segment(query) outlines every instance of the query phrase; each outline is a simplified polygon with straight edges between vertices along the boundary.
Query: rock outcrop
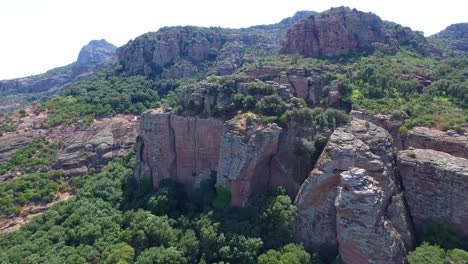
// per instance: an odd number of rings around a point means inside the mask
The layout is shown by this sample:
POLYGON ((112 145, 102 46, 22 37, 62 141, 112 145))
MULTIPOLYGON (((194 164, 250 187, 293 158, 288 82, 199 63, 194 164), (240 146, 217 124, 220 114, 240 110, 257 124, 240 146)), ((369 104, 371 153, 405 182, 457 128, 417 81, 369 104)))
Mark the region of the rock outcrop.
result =
POLYGON ((384 129, 355 118, 350 125, 336 129, 332 135, 316 166, 302 186, 295 200, 299 213, 295 231, 297 239, 310 246, 317 247, 327 244, 338 245, 341 258, 346 263, 403 263, 407 252, 414 247, 414 239, 405 204, 402 198, 402 191, 395 170, 395 157, 396 153, 391 136, 384 129))
POLYGON ((115 63, 116 57, 116 53, 117 47, 103 39, 99 40, 93 40, 83 47, 80 52, 74 66, 77 67, 86 67, 91 69, 97 67, 101 67, 110 64, 115 63))
POLYGON ((435 150, 447 153, 455 156, 462 157, 468 159, 468 136, 455 133, 456 132, 444 132, 436 129, 423 127, 415 127, 407 132, 404 143, 405 148, 428 149, 435 150))
POLYGON ((54 160, 52 168, 57 170, 61 170, 64 176, 84 175, 89 172, 89 168, 100 169, 114 158, 124 156, 128 149, 130 149, 134 144, 138 131, 137 123, 134 116, 118 116, 111 118, 106 118, 96 121, 90 128, 84 128, 76 127, 73 131, 69 131, 67 135, 49 135, 49 138, 55 137, 64 142, 64 148, 59 150, 54 160))
POLYGON ((217 183, 229 189, 231 193, 231 206, 245 207, 252 198, 256 195, 258 190, 266 190, 268 186, 271 176, 271 161, 273 156, 277 153, 278 149, 279 136, 282 129, 274 123, 266 126, 257 124, 258 125, 247 124, 245 118, 239 117, 225 122, 220 148, 220 155, 218 169, 217 183))
POLYGON ((402 150, 404 146, 403 145, 403 141, 401 137, 400 128, 404 123, 404 118, 399 117, 394 117, 390 115, 386 114, 371 114, 361 111, 354 110, 350 112, 352 116, 366 121, 381 127, 387 130, 393 138, 395 146, 398 150, 402 150))
POLYGON ((297 138, 303 131, 299 129, 285 130, 275 124, 263 125, 258 119, 249 117, 249 122, 246 114, 237 116, 224 122, 222 119, 181 116, 159 109, 146 112, 142 115, 140 126, 140 133, 136 143, 137 165, 135 172, 136 181, 141 183, 150 178, 156 188, 162 179, 170 178, 183 184, 188 192, 198 187, 201 181, 208 178, 212 172, 217 172, 217 183, 231 191, 231 206, 246 207, 258 193, 281 186, 285 187, 290 195, 295 195, 311 167, 308 163, 296 155, 294 146, 297 138))
POLYGON ((267 52, 279 47, 282 37, 290 26, 296 22, 315 13, 310 11, 303 11, 297 13, 292 17, 283 20, 276 24, 255 26, 247 28, 237 29, 207 28, 189 26, 181 27, 168 27, 162 28, 156 32, 147 33, 129 42, 117 51, 118 59, 125 73, 145 75, 157 79, 192 77, 200 71, 217 73, 219 75, 231 74, 243 65, 254 61, 262 56, 267 52))
POLYGON ((323 69, 317 69, 311 70, 300 68, 293 68, 271 67, 266 66, 247 70, 243 72, 252 78, 275 82, 282 86, 289 91, 292 96, 304 99, 314 105, 319 104, 321 99, 326 96, 323 92, 324 87, 331 83, 321 75, 323 69))
POLYGON ((456 157, 442 152, 425 149, 415 149, 398 152, 398 171, 401 176, 402 181, 405 191, 405 195, 416 230, 420 231, 423 223, 427 220, 435 218, 445 220, 458 226, 464 235, 468 235, 468 200, 468 160, 460 157, 456 157))
POLYGON ((353 52, 363 52, 372 50, 372 43, 377 42, 385 42, 386 36, 383 30, 381 18, 373 14, 361 12, 342 7, 340 8, 335 8, 303 20, 296 24, 288 31, 285 43, 282 48, 282 52, 293 54, 297 53, 304 56, 313 57, 344 55, 353 52))
POLYGON ((0 137, 0 163, 7 162, 10 157, 14 155, 14 154, 17 150, 26 146, 31 143, 35 135, 35 134, 31 133, 27 133, 25 134, 11 134, 5 135, 0 137))
POLYGON ((177 116, 171 113, 166 113, 159 111, 150 111, 144 113, 141 118, 140 127, 140 133, 138 138, 136 147, 137 157, 137 166, 135 170, 135 176, 138 182, 141 182, 143 178, 148 177, 152 180, 154 186, 157 187, 162 179, 170 178, 183 183, 187 190, 190 191, 197 187, 202 180, 208 178, 211 172, 217 170, 219 155, 219 149, 223 127, 223 121, 211 118, 205 119, 194 117, 187 117, 177 116))
MULTIPOLYGON (((426 43, 424 37, 414 33, 408 28, 401 27, 396 28, 390 23, 383 23, 381 19, 375 14, 362 12, 345 7, 337 7, 310 17, 301 21, 296 24, 287 32, 286 39, 282 45, 281 52, 288 54, 299 54, 308 57, 321 57, 345 55, 354 52, 372 52, 374 49, 373 43, 381 43, 388 44, 392 46, 399 45, 409 45, 411 40, 416 40, 422 44, 426 43)), ((416 47, 421 51, 421 47, 416 47)))

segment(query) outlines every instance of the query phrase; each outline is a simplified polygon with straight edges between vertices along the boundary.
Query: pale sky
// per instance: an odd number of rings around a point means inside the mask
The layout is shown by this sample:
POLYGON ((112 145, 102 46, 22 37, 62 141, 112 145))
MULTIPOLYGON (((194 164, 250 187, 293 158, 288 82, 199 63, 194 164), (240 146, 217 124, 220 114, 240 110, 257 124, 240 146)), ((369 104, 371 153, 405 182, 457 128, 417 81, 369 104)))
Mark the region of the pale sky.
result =
POLYGON ((230 1, 216 0, 193 0, 189 1, 175 0, 160 1, 152 0, 0 0, 0 79, 7 79, 37 74, 56 67, 65 65, 75 61, 80 49, 92 39, 105 39, 117 46, 121 46, 137 36, 164 26, 186 25, 207 26, 218 26, 235 28, 261 24, 275 23, 299 10, 311 10, 319 12, 333 7, 345 5, 363 11, 375 13, 385 20, 393 21, 423 32, 428 36, 442 30, 447 26, 454 23, 468 22, 468 0, 446 0, 442 1, 428 0, 328 0, 288 0, 278 1, 234 0, 230 1))

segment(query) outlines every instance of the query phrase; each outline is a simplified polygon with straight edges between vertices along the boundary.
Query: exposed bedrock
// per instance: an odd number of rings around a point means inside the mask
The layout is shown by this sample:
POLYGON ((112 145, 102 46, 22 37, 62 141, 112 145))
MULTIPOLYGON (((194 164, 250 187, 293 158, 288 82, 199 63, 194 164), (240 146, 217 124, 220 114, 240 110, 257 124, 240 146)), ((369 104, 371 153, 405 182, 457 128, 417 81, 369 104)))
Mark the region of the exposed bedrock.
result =
POLYGON ((300 211, 295 229, 295 237, 309 246, 316 247, 326 244, 337 245, 342 259, 346 263, 404 263, 404 259, 408 251, 414 247, 414 237, 398 177, 395 172, 395 160, 396 150, 393 144, 393 139, 386 130, 362 120, 354 119, 350 125, 336 129, 330 139, 314 169, 302 186, 294 202, 300 211))
POLYGON ((415 149, 398 152, 398 170, 402 180, 405 191, 405 195, 416 230, 419 231, 426 220, 433 218, 442 219, 458 226, 464 235, 468 235, 468 168, 468 160, 460 157, 456 157, 446 153, 427 149, 415 149))
POLYGON ((303 129, 283 129, 275 124, 264 125, 258 120, 254 119, 248 122, 245 114, 237 116, 230 120, 224 122, 220 119, 179 116, 170 113, 166 113, 159 109, 143 113, 140 124, 140 134, 137 140, 136 150, 137 154, 137 166, 135 170, 135 176, 138 182, 142 182, 145 177, 151 180, 156 188, 161 180, 167 178, 173 179, 183 184, 188 192, 198 187, 200 182, 208 177, 212 171, 217 171, 217 184, 225 187, 231 191, 231 206, 245 207, 257 194, 272 188, 283 186, 291 196, 295 195, 312 166, 296 155, 294 149, 296 138, 304 133, 303 129))

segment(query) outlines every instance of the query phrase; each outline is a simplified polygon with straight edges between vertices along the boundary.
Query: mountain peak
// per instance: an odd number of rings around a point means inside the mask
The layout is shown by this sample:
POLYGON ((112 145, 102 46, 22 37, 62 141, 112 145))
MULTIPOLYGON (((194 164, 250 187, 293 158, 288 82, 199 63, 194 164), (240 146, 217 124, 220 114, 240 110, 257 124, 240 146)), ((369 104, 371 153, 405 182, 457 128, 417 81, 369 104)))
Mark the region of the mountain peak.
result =
POLYGON ((100 64, 105 64, 115 58, 115 54, 117 47, 103 39, 99 40, 92 40, 86 45, 82 48, 79 54, 77 59, 76 64, 82 66, 93 67, 100 64))

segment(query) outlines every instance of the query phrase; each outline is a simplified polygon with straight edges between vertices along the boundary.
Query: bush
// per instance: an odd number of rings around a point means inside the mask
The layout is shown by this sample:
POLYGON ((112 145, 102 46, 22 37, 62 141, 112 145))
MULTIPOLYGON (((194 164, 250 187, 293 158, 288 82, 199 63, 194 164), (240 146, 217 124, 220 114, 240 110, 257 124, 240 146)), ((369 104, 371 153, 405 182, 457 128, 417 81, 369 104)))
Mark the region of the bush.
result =
POLYGON ((278 117, 284 113, 285 113, 286 109, 286 103, 277 95, 269 95, 271 96, 266 96, 261 99, 261 100, 257 102, 256 107, 257 111, 262 114, 265 115, 272 116, 276 116, 278 117))
POLYGON ((415 251, 410 252, 408 256, 408 262, 411 264, 439 264, 444 263, 445 257, 445 253, 443 249, 438 246, 431 246, 431 245, 427 243, 423 243, 421 246, 417 247, 415 251))
POLYGON ((216 191, 217 195, 215 199, 212 204, 214 209, 220 210, 226 208, 229 204, 231 196, 230 191, 224 187, 219 185, 216 186, 216 191))

